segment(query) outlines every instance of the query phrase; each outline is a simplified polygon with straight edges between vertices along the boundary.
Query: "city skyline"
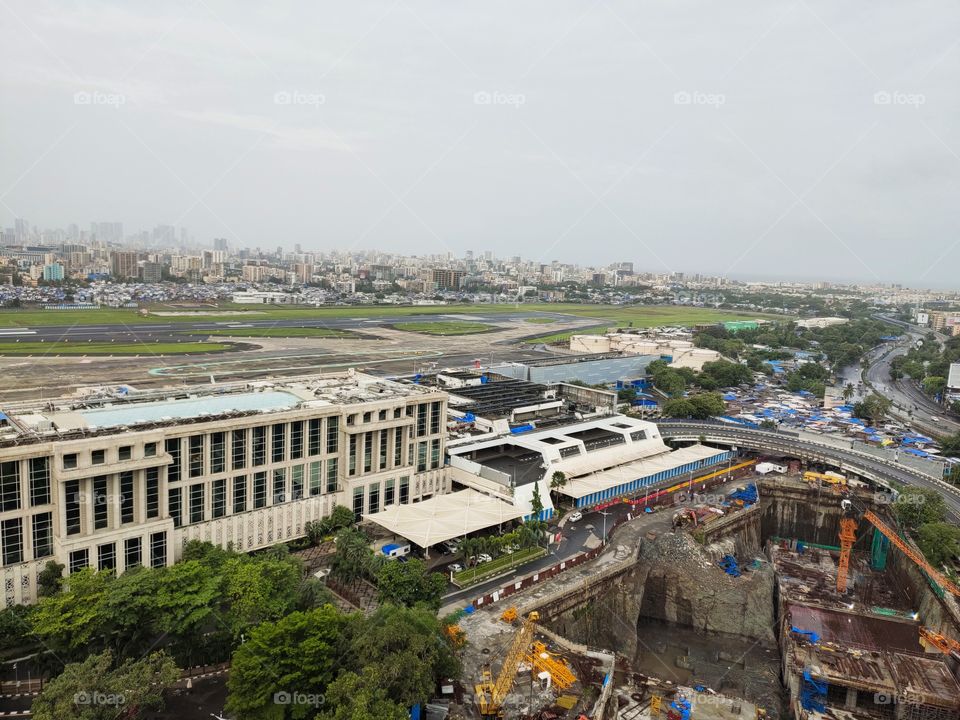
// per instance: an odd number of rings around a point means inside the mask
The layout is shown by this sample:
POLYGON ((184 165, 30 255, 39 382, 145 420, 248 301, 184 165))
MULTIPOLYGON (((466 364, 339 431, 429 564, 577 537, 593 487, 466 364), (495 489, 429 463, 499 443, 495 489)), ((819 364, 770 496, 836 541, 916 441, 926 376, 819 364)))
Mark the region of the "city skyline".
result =
POLYGON ((949 120, 956 104, 960 58, 950 29, 960 10, 943 3, 935 14, 904 8, 877 8, 865 25, 856 10, 814 4, 705 9, 702 17, 711 34, 681 21, 681 9, 607 5, 587 10, 571 5, 511 9, 509 30, 490 9, 425 15, 418 8, 385 4, 289 18, 283 10, 159 7, 143 12, 106 2, 97 7, 110 22, 51 5, 13 4, 5 42, 12 55, 1 76, 29 112, 3 110, 0 223, 10 225, 15 217, 46 217, 50 225, 65 225, 86 214, 121 220, 127 228, 186 224, 197 239, 227 237, 234 246, 372 247, 425 255, 485 246, 504 257, 519 245, 542 259, 597 265, 597 252, 644 261, 651 272, 692 271, 756 277, 788 266, 793 276, 950 286, 960 228, 951 206, 960 180, 957 128, 949 120))

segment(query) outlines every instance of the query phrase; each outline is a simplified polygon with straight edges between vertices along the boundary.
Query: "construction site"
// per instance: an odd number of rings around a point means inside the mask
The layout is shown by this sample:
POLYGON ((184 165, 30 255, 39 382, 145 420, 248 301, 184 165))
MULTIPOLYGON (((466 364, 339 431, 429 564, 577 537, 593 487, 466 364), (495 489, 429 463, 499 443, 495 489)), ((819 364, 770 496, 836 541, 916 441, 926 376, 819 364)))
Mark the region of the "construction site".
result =
POLYGON ((533 576, 478 599, 461 614, 458 627, 464 638, 462 688, 449 717, 596 720, 731 720, 742 718, 960 720, 960 588, 930 564, 896 523, 889 492, 854 476, 786 458, 743 458, 728 471, 699 476, 682 487, 609 502, 600 509, 615 516, 616 530, 590 556, 541 583, 533 576))

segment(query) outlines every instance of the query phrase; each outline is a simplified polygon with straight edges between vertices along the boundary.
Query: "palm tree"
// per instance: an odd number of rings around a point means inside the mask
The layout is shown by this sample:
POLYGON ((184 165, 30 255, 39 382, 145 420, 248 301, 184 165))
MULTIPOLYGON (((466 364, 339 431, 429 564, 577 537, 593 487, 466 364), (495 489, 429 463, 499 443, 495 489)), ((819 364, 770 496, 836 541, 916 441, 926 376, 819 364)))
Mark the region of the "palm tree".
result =
POLYGON ((558 470, 553 473, 551 477, 550 489, 552 493, 559 490, 567 484, 567 478, 564 472, 558 470))
POLYGON ((855 393, 855 389, 852 383, 847 383, 844 387, 842 393, 843 400, 848 403, 855 393))

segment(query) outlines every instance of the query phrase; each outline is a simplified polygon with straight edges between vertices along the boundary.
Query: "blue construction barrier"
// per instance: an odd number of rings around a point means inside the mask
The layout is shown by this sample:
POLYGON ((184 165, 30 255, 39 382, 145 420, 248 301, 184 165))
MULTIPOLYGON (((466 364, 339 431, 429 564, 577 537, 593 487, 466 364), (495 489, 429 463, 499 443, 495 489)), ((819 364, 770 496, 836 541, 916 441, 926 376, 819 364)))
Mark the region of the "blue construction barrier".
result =
POLYGON ((735 491, 728 496, 728 500, 732 502, 738 500, 742 501, 744 505, 751 505, 757 502, 758 496, 757 486, 754 484, 750 484, 743 488, 735 491))
POLYGON ((815 645, 818 644, 820 638, 818 634, 814 632, 801 629, 794 626, 790 626, 790 632, 794 634, 803 636, 807 637, 810 642, 815 645))
POLYGON ((827 710, 824 703, 827 693, 827 683, 823 681, 819 681, 813 678, 808 668, 803 670, 803 682, 801 690, 801 706, 805 709, 823 713, 827 710))
POLYGON ((736 577, 740 577, 741 575, 737 561, 733 556, 728 554, 723 556, 722 560, 718 563, 719 567, 725 571, 729 575, 736 577))

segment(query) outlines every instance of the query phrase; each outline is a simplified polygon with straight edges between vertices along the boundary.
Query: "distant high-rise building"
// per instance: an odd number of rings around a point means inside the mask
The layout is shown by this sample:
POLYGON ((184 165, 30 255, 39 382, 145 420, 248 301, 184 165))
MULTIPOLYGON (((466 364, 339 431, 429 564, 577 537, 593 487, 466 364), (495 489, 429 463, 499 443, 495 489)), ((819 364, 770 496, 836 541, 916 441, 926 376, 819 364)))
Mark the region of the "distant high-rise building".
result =
POLYGON ((26 244, 29 239, 29 223, 23 218, 15 218, 15 225, 14 229, 15 235, 15 242, 18 244, 26 244))
POLYGON ((64 278, 64 266, 58 263, 54 263, 43 266, 43 279, 46 281, 62 281, 64 278))
POLYGON ((138 278, 138 265, 137 267, 138 255, 136 252, 128 251, 114 251, 110 253, 110 260, 111 274, 116 278, 138 278))
POLYGON ((226 238, 214 238, 213 244, 214 246, 214 250, 227 252, 228 248, 228 242, 226 238))
POLYGON ((294 273, 298 282, 305 284, 311 282, 313 273, 313 265, 308 263, 296 263, 294 266, 294 273))
POLYGON ((91 224, 90 232, 99 241, 105 243, 113 243, 118 244, 124 241, 123 226, 122 222, 97 222, 91 224))
POLYGON ((145 283, 158 283, 162 281, 163 277, 163 265, 158 262, 149 262, 140 263, 139 271, 140 279, 145 283))
POLYGON ((461 288, 463 280, 466 274, 464 270, 442 269, 434 269, 432 272, 432 283, 439 289, 451 289, 456 290, 461 288))

